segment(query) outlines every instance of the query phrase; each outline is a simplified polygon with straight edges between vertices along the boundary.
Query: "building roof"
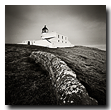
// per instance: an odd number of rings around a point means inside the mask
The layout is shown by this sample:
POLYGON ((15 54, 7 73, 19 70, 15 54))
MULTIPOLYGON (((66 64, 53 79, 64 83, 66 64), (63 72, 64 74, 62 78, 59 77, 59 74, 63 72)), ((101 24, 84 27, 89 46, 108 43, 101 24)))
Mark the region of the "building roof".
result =
POLYGON ((46 24, 42 30, 48 30, 48 28, 46 26, 46 24))

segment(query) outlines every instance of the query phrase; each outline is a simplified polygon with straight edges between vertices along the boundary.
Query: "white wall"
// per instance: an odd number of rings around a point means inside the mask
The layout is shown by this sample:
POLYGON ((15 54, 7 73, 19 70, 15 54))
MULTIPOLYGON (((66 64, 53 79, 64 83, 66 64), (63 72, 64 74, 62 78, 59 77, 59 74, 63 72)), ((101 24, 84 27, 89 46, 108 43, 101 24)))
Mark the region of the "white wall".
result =
POLYGON ((35 45, 47 47, 53 48, 62 47, 72 47, 73 45, 68 41, 68 37, 57 33, 55 32, 51 32, 49 33, 42 33, 41 35, 41 39, 43 40, 36 40, 38 41, 32 40, 27 40, 22 42, 22 44, 28 44, 28 41, 30 41, 30 45, 35 45))
POLYGON ((47 47, 52 47, 52 43, 51 43, 46 40, 36 40, 38 41, 34 41, 36 42, 32 44, 35 45, 47 47))
POLYGON ((51 35, 53 37, 55 37, 48 40, 52 43, 52 45, 55 47, 69 47, 74 46, 68 41, 68 37, 57 33, 56 32, 52 32, 50 33, 46 33, 44 38, 48 38, 49 37, 50 39, 49 35, 51 35))
POLYGON ((33 45, 33 42, 30 40, 26 40, 21 42, 23 43, 21 44, 28 44, 28 41, 30 42, 30 45, 33 45))
POLYGON ((56 32, 52 32, 48 33, 42 33, 41 36, 43 40, 45 38, 56 37, 56 32))

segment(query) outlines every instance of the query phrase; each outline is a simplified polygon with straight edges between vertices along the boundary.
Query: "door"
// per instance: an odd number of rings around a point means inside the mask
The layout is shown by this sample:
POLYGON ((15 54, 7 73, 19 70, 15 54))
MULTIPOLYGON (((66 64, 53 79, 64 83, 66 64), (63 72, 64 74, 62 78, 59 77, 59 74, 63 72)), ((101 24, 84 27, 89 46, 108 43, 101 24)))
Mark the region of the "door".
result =
POLYGON ((28 45, 30 45, 30 41, 28 41, 28 45))

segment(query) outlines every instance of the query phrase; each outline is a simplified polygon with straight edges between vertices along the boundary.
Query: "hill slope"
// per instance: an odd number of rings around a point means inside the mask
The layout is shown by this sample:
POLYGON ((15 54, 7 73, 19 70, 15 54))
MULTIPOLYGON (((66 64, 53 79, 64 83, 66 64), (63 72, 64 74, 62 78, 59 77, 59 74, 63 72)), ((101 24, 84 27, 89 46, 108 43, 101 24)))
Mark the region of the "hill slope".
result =
POLYGON ((69 67, 76 73, 77 77, 77 78, 86 88, 90 96, 91 97, 97 100, 100 105, 102 105, 106 104, 106 52, 95 48, 84 47, 82 46, 77 46, 69 48, 62 48, 52 49, 43 47, 35 46, 11 44, 6 44, 5 49, 5 87, 6 93, 5 91, 6 99, 6 104, 10 105, 21 104, 32 104, 41 105, 46 104, 55 105, 56 103, 56 99, 54 94, 54 90, 52 88, 51 81, 49 75, 47 71, 43 70, 39 64, 35 64, 29 57, 32 51, 41 51, 48 52, 52 53, 62 60, 66 62, 69 67))

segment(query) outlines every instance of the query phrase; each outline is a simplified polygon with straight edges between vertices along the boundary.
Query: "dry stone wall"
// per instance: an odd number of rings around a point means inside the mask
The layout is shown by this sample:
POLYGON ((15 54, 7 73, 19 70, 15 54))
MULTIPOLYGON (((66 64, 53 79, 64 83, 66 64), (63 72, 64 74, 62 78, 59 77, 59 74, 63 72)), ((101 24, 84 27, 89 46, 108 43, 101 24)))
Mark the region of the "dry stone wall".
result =
POLYGON ((90 97, 89 96, 84 86, 80 83, 76 77, 76 76, 75 72, 70 69, 65 62, 58 58, 53 54, 45 52, 39 51, 35 51, 31 53, 30 57, 34 60, 35 60, 36 63, 40 63, 40 64, 43 68, 49 72, 50 78, 52 80, 52 84, 55 90, 55 92, 57 100, 57 104, 60 105, 96 105, 99 103, 96 100, 90 97))

